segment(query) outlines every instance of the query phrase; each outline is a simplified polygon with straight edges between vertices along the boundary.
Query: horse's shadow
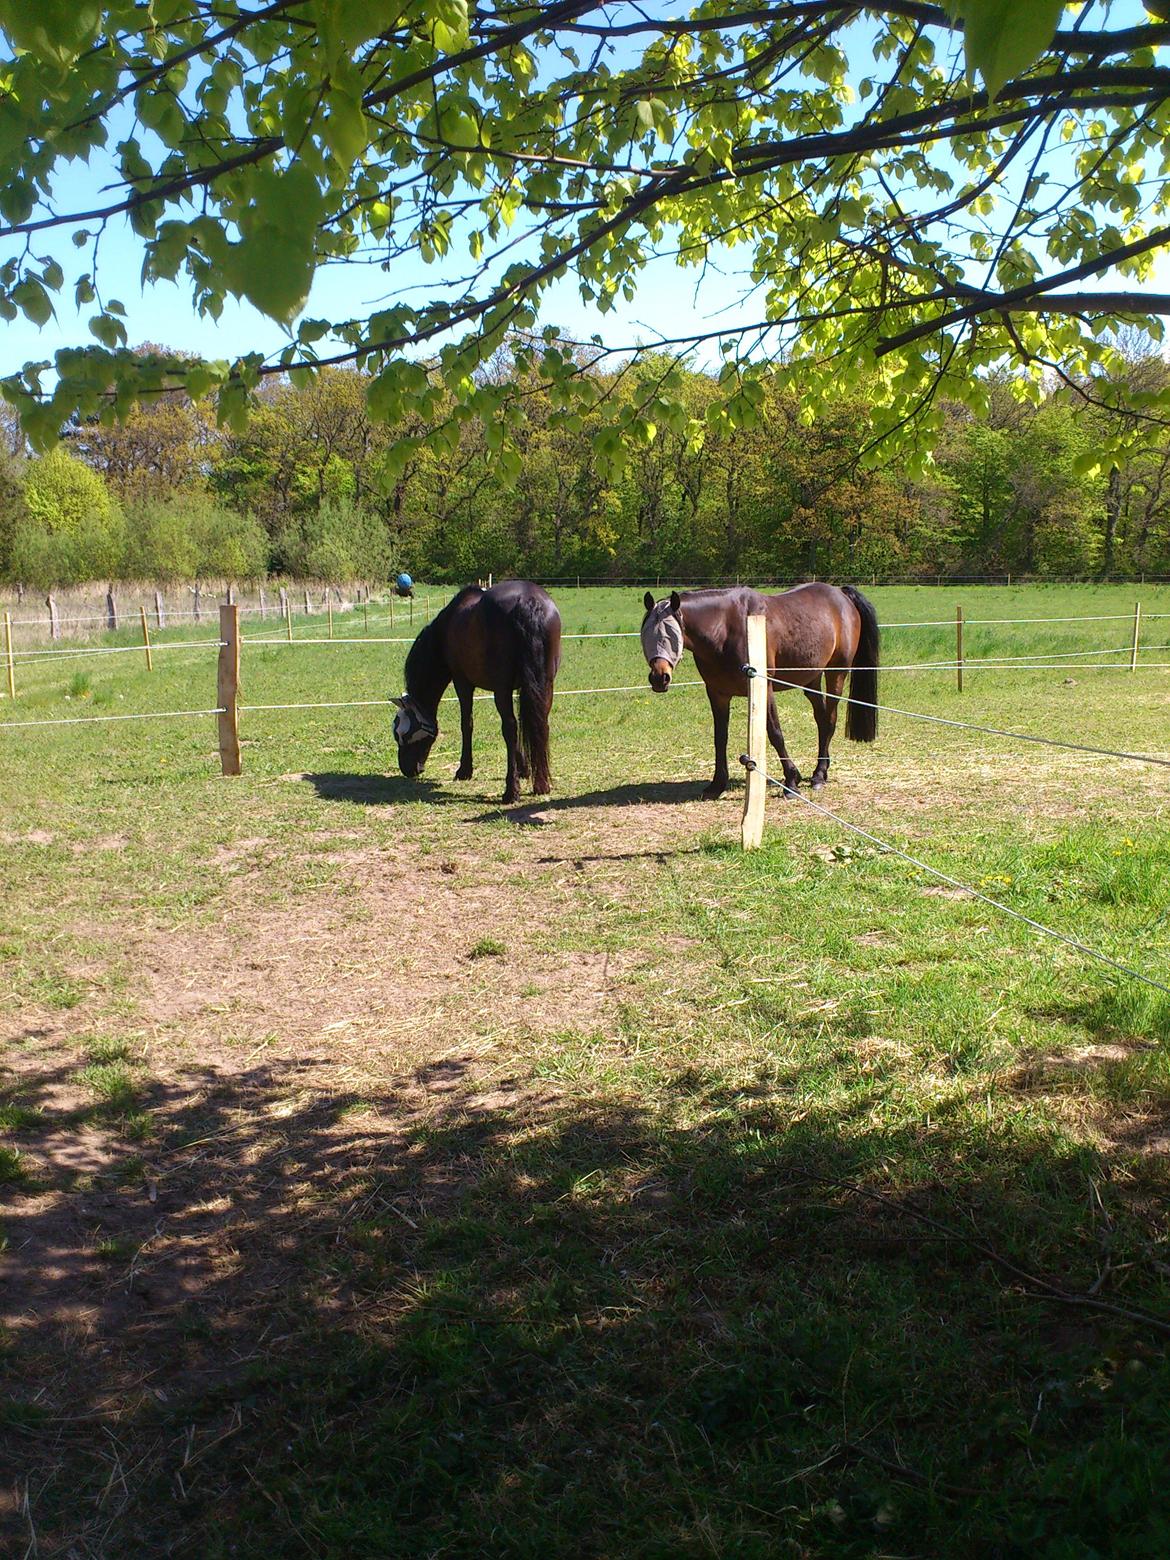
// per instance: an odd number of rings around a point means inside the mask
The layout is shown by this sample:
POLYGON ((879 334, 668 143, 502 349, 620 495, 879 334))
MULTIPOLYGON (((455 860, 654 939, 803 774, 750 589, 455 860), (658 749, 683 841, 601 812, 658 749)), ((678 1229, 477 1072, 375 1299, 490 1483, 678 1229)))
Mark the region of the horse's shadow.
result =
MULTIPOLYGON (((699 801, 704 782, 690 779, 627 783, 580 793, 546 797, 524 796, 519 803, 493 806, 467 820, 479 824, 509 819, 523 823, 525 814, 541 815, 582 808, 631 806, 699 801)), ((450 806, 476 801, 454 783, 375 773, 320 772, 304 776, 323 800, 373 806, 419 803, 450 806)))
POLYGON ((321 772, 307 774, 304 779, 314 787, 321 800, 354 803, 367 806, 387 806, 420 802, 449 805, 463 800, 458 793, 445 790, 440 782, 428 779, 412 779, 397 775, 370 773, 321 772))
POLYGON ((472 822, 489 822, 510 818, 522 822, 524 813, 541 815, 584 808, 620 807, 656 804, 674 804, 700 801, 704 782, 694 779, 653 782, 630 782, 607 788, 560 796, 539 797, 525 796, 519 804, 495 807, 472 818, 472 822))

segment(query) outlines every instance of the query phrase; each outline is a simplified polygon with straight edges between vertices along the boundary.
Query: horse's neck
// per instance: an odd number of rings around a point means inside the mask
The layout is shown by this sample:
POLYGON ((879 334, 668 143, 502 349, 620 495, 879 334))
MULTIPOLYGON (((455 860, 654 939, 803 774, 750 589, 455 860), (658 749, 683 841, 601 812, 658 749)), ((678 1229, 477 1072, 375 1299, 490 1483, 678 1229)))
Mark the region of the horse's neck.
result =
POLYGON ((417 660, 409 669, 407 693, 423 709, 433 715, 443 694, 453 678, 442 646, 438 641, 437 636, 433 636, 431 643, 427 645, 428 654, 425 660, 417 660))

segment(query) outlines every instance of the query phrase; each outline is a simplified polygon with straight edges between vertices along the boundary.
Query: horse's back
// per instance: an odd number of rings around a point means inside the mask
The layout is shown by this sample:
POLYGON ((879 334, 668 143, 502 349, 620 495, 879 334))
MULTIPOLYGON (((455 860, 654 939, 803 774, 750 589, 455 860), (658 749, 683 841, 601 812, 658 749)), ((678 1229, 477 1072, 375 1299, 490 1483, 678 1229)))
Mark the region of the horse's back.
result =
POLYGON ((822 582, 809 582, 765 598, 769 627, 770 653, 785 656, 789 665, 826 665, 843 660, 847 665, 855 652, 861 625, 860 615, 846 592, 836 586, 822 582))
POLYGON ((460 608, 452 617, 448 653, 452 664, 474 685, 496 691, 515 686, 523 660, 537 650, 553 677, 559 665, 561 629, 559 610, 547 592, 533 581, 504 580, 487 589, 471 586, 456 598, 460 608))

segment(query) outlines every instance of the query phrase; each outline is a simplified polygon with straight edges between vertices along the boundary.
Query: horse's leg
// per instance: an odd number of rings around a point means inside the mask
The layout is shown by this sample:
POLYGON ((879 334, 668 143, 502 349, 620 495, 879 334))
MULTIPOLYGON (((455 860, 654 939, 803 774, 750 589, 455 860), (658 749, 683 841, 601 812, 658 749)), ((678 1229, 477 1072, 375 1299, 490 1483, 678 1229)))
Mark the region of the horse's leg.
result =
POLYGON ((467 780, 472 778, 473 772, 472 742, 473 728, 473 685, 462 678, 457 677, 453 679, 460 706, 462 748, 460 764, 455 776, 455 780, 467 780))
POLYGON ((523 744, 518 741, 516 756, 516 761, 517 775, 520 780, 526 780, 530 778, 530 770, 528 760, 524 750, 523 744))
POLYGON ((836 727, 840 702, 847 674, 844 669, 826 669, 824 675, 825 691, 824 695, 817 689, 809 690, 808 696, 812 705, 818 732, 818 760, 811 779, 812 790, 822 789, 827 780, 830 763, 830 746, 836 727))
POLYGON ((800 785, 802 777, 799 770, 788 753, 779 721, 774 692, 769 688, 767 707, 767 735, 781 762, 785 784, 792 791, 800 785))
POLYGON ((727 754, 730 704, 730 698, 707 690, 714 724, 715 771, 712 781, 702 792, 703 799, 716 799, 727 789, 729 781, 727 754))
POLYGON ((494 692, 494 700, 500 716, 502 731, 507 753, 507 772, 503 804, 515 803, 520 798, 518 760, 520 756, 518 737, 518 728, 513 703, 512 689, 508 688, 494 692))

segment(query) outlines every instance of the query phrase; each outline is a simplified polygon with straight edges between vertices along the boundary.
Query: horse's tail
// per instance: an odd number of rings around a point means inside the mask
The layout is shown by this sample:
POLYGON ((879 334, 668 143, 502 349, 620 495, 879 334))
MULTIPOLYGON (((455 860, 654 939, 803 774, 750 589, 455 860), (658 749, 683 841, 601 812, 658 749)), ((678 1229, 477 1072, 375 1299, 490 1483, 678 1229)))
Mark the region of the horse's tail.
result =
POLYGON ((540 601, 526 600, 519 603, 513 615, 513 620, 519 639, 519 730, 521 747, 529 767, 534 795, 542 795, 551 792, 549 740, 549 714, 559 654, 559 620, 540 601))
POLYGON ((854 587, 846 585, 841 588, 861 616, 861 631, 858 646, 850 676, 849 699, 846 716, 846 737, 859 742, 872 742, 876 739, 878 723, 878 671, 880 648, 880 631, 876 612, 871 602, 854 587))

